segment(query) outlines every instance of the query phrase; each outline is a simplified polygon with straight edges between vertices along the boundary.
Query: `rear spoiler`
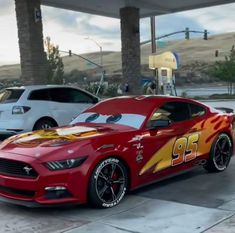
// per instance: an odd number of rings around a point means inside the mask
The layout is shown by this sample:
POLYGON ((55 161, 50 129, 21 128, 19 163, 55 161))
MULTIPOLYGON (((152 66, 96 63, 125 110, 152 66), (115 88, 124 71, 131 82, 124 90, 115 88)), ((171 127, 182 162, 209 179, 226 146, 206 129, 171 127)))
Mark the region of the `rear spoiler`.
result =
POLYGON ((219 110, 225 113, 234 113, 234 110, 230 108, 222 107, 215 107, 215 109, 219 110))

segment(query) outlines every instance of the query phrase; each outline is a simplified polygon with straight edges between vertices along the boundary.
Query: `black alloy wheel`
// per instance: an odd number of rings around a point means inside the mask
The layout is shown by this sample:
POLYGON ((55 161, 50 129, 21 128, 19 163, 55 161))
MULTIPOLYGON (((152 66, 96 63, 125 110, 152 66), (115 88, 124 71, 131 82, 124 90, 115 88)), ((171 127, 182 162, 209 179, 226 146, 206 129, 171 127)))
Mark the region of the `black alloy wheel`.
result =
POLYGON ((52 120, 48 119, 42 119, 38 121, 35 125, 33 129, 34 130, 49 129, 49 128, 56 127, 56 125, 52 120))
POLYGON ((125 194, 127 189, 127 175, 126 168, 120 160, 116 158, 109 158, 100 162, 96 167, 92 175, 90 180, 89 193, 90 200, 93 205, 97 207, 103 208, 107 208, 112 207, 116 205, 121 201, 125 194))
POLYGON ((224 134, 220 134, 215 140, 213 144, 210 152, 210 156, 204 168, 210 172, 219 172, 223 171, 228 167, 232 154, 233 148, 231 140, 228 135, 223 133, 224 134))

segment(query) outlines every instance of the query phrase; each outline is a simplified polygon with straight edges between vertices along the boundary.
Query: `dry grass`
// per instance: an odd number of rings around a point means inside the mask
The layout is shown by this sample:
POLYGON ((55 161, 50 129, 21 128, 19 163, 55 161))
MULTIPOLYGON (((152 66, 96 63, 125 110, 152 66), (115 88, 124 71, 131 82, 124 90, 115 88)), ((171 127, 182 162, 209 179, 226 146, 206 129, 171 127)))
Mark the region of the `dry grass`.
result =
MULTIPOLYGON (((167 51, 173 51, 178 53, 180 57, 181 65, 189 65, 197 61, 205 63, 211 63, 217 60, 223 60, 225 55, 228 55, 231 48, 234 43, 235 45, 235 33, 228 33, 225 34, 210 36, 207 41, 203 40, 202 38, 186 40, 170 41, 165 48, 157 49, 157 54, 167 51), (217 59, 215 56, 215 51, 217 48, 219 51, 219 56, 217 59)), ((108 51, 103 53, 103 63, 108 75, 121 74, 121 52, 112 52, 108 51)), ((69 57, 67 56, 63 58, 65 68, 65 72, 67 73, 75 69, 84 71, 93 69, 97 71, 96 67, 89 64, 85 61, 75 56, 69 57)), ((6 65, 0 67, 0 80, 7 79, 15 79, 19 78, 20 74, 20 65, 6 65)), ((148 57, 151 53, 150 45, 146 45, 141 48, 141 63, 144 65, 148 64, 148 57)), ((90 53, 81 55, 95 62, 96 63, 100 64, 100 53, 90 53)))

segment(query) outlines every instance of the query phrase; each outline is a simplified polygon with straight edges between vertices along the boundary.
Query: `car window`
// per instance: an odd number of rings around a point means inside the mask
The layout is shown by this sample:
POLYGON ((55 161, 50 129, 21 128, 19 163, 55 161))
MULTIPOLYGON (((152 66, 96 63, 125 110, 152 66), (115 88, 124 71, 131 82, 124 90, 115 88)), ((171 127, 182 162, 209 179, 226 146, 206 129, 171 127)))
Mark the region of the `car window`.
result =
POLYGON ((12 103, 17 102, 19 98, 20 98, 23 93, 25 89, 4 89, 0 91, 0 103, 12 103))
POLYGON ((68 94, 64 88, 53 88, 49 89, 49 94, 50 96, 52 101, 58 102, 69 103, 69 99, 68 94))
POLYGON ((94 101, 92 97, 82 91, 71 88, 53 88, 50 90, 50 94, 52 101, 58 102, 69 103, 93 103, 94 101))
POLYGON ((75 103, 93 103, 94 101, 93 97, 88 95, 88 94, 79 90, 74 89, 70 89, 69 92, 69 94, 70 102, 75 103))
POLYGON ((69 124, 74 124, 83 122, 96 123, 100 123, 117 124, 129 126, 134 128, 139 129, 143 123, 146 118, 145 116, 137 114, 132 114, 122 113, 110 115, 102 114, 95 112, 87 112, 80 114, 69 124))
POLYGON ((201 106, 194 104, 189 104, 191 112, 191 116, 192 118, 200 116, 203 116, 206 112, 205 108, 201 106))
POLYGON ((36 90, 32 91, 29 95, 28 100, 33 100, 46 101, 50 100, 48 89, 42 89, 40 90, 36 90))
POLYGON ((190 114, 189 110, 188 103, 182 102, 170 102, 166 103, 157 109, 152 115, 150 119, 150 121, 157 120, 157 119, 162 120, 168 120, 172 122, 177 122, 186 120, 190 119, 190 114))

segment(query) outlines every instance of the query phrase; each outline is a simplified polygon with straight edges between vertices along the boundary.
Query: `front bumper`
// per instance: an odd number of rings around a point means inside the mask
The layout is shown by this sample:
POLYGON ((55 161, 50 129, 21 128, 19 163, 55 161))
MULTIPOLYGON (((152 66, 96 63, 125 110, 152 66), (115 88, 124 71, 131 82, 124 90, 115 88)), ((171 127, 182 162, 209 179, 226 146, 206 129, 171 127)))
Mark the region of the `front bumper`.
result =
MULTIPOLYGON (((2 202, 10 204, 22 206, 30 208, 39 208, 52 207, 56 207, 67 206, 65 207, 72 205, 74 206, 74 203, 69 203, 71 204, 66 203, 62 204, 41 204, 35 201, 25 201, 13 199, 2 197, 0 195, 0 202, 2 202)), ((75 203, 78 205, 81 203, 75 203)))
MULTIPOLYGON (((0 174, 0 200, 11 203, 32 207, 46 206, 66 204, 72 203, 77 204, 81 204, 86 202, 87 191, 87 180, 83 178, 82 172, 80 168, 58 171, 50 171, 39 161, 29 157, 17 155, 16 157, 22 162, 22 161, 28 164, 36 170, 39 175, 35 178, 23 177, 12 176, 4 174, 0 174), (63 190, 57 190, 58 187, 63 187, 63 190)), ((12 159, 12 154, 8 154, 4 154, 4 158, 12 159)))
POLYGON ((32 208, 35 207, 33 208, 39 207, 43 207, 45 206, 41 205, 38 203, 34 201, 25 201, 13 199, 2 197, 0 195, 0 201, 3 202, 11 204, 19 205, 32 208))

